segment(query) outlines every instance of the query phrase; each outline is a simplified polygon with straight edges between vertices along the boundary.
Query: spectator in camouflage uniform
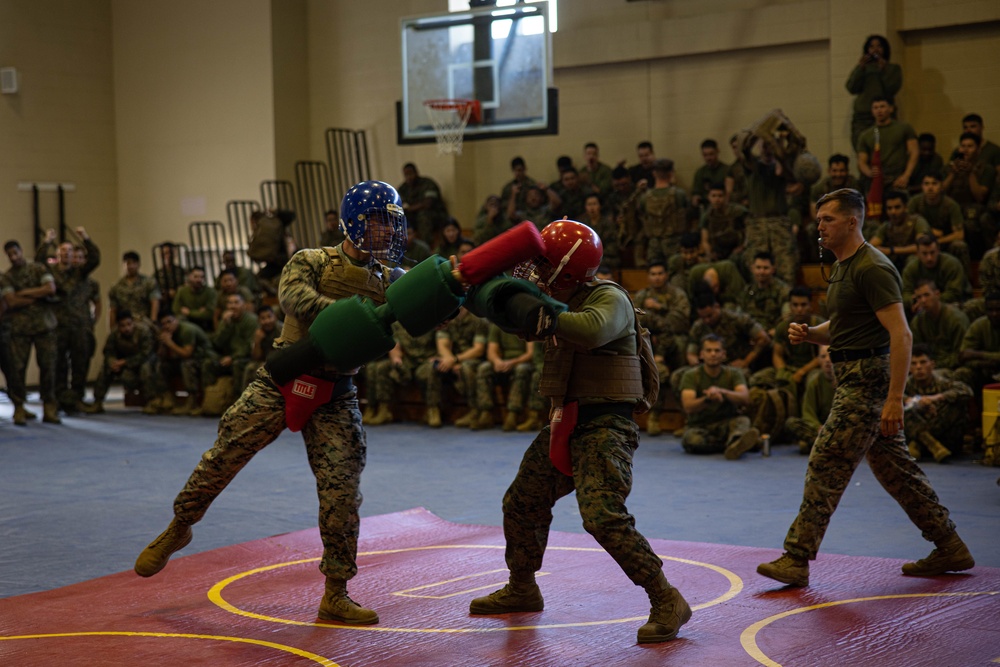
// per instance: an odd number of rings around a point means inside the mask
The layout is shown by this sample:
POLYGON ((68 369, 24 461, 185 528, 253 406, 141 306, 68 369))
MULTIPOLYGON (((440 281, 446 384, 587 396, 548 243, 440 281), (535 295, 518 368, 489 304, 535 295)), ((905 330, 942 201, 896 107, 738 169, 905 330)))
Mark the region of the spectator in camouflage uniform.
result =
POLYGON ((934 233, 928 222, 918 215, 909 213, 906 208, 908 196, 903 190, 891 190, 884 196, 884 208, 887 219, 876 230, 870 238, 870 243, 877 249, 886 254, 900 272, 904 270, 907 263, 917 252, 917 238, 934 233))
POLYGON ((941 248, 957 258, 968 273, 971 263, 971 258, 968 244, 966 240, 962 213, 958 203, 943 193, 943 175, 939 172, 931 172, 924 176, 921 187, 923 191, 909 200, 906 208, 909 213, 918 215, 927 221, 941 248))
POLYGON ((725 189, 724 181, 731 165, 719 161, 719 150, 717 142, 713 139, 706 139, 701 143, 700 148, 704 164, 697 169, 692 180, 691 193, 691 205, 704 210, 708 204, 709 189, 714 185, 720 185, 724 196, 725 189))
POLYGON ((590 186, 602 201, 612 192, 612 168, 599 161, 599 149, 596 143, 590 142, 584 146, 584 163, 580 170, 579 177, 585 186, 590 186))
POLYGON ((708 205, 700 216, 701 249, 704 254, 714 260, 730 259, 735 262, 741 262, 744 239, 745 221, 749 211, 741 205, 727 202, 724 184, 714 183, 708 187, 707 196, 708 205))
POLYGON ((936 149, 936 135, 929 133, 920 133, 918 137, 918 160, 906 189, 909 195, 916 195, 921 193, 923 180, 928 173, 943 173, 944 169, 943 159, 936 149))
MULTIPOLYGON (((513 209, 517 199, 513 197, 508 202, 506 219, 513 225, 527 220, 533 223, 537 228, 542 229, 553 216, 551 212, 555 207, 554 202, 560 201, 552 188, 544 189, 540 186, 530 186, 525 199, 525 204, 523 208, 513 209)), ((515 186, 514 193, 517 194, 519 186, 515 186)))
POLYGON ((621 267, 621 261, 619 241, 617 228, 610 216, 606 215, 602 212, 601 198, 596 194, 591 194, 586 197, 585 204, 585 215, 580 221, 594 229, 602 240, 604 247, 604 264, 613 270, 621 267))
POLYGON ((423 422, 436 429, 442 426, 440 408, 442 399, 441 382, 431 378, 436 376, 435 365, 438 360, 436 353, 436 332, 432 330, 420 336, 413 336, 398 322, 393 322, 392 329, 396 344, 386 357, 368 365, 366 377, 368 381, 369 403, 364 416, 364 424, 373 426, 392 422, 395 418, 389 406, 394 401, 399 389, 416 381, 422 390, 426 410, 423 422))
MULTIPOLYGON (((256 303, 260 296, 261 290, 254 274, 249 268, 237 265, 234 250, 224 250, 221 255, 222 268, 214 283, 218 286, 224 273, 229 272, 233 273, 237 279, 238 285, 248 290, 251 296, 247 303, 256 303)), ((339 230, 339 221, 336 211, 328 211, 326 215, 325 230, 320 240, 320 247, 336 245, 339 241, 332 243, 324 243, 334 237, 326 236, 330 226, 330 218, 332 214, 334 227, 339 230)), ((342 240, 343 234, 338 237, 342 240)))
MULTIPOLYGON (((595 191, 593 186, 582 183, 576 168, 570 165, 561 172, 559 187, 554 186, 547 191, 550 198, 551 209, 554 213, 553 217, 559 218, 566 217, 573 220, 580 220, 585 214, 585 200, 588 195, 595 191)), ((533 220, 540 228, 546 225, 538 220, 533 220)))
POLYGON ((788 336, 790 325, 794 323, 817 327, 823 320, 812 312, 811 295, 809 288, 802 286, 797 286, 790 291, 788 301, 790 311, 788 315, 781 319, 775 330, 772 346, 771 366, 757 371, 750 379, 750 387, 767 387, 772 388, 789 383, 795 387, 797 395, 800 395, 805 382, 815 368, 819 367, 820 361, 817 355, 817 346, 811 344, 791 345, 788 336))
POLYGON ((275 348, 275 342, 281 336, 283 324, 277 317, 271 306, 265 305, 257 309, 258 326, 254 332, 251 353, 251 360, 247 363, 239 389, 240 393, 250 384, 275 348))
MULTIPOLYGON (((633 296, 634 305, 641 310, 640 323, 650 331, 661 384, 666 385, 672 371, 684 365, 688 330, 690 326, 690 303, 684 291, 668 283, 668 274, 663 262, 654 261, 647 268, 647 286, 633 296)), ((665 391, 656 404, 650 407, 646 430, 651 437, 661 432, 659 419, 666 396, 665 391)))
POLYGON ((635 244, 640 238, 641 229, 637 214, 637 207, 640 196, 646 191, 647 187, 645 180, 638 185, 633 184, 626 167, 619 165, 612 172, 612 191, 606 200, 604 208, 610 211, 611 215, 615 222, 621 251, 623 255, 623 266, 641 267, 645 265, 645 257, 640 257, 635 244))
MULTIPOLYGON (((320 363, 306 374, 321 382, 330 382, 332 397, 306 416, 302 432, 319 499, 319 530, 324 549, 319 568, 326 578, 325 593, 320 604, 318 618, 354 624, 378 623, 378 614, 355 603, 347 594, 347 581, 355 576, 361 502, 360 479, 366 460, 366 441, 352 378, 358 369, 339 369, 320 363)), ((336 301, 360 294, 381 305, 391 272, 381 261, 396 262, 402 249, 405 221, 397 192, 388 184, 369 180, 350 189, 340 205, 348 238, 335 248, 304 249, 294 254, 282 271, 278 296, 286 319, 279 346, 291 345, 304 336, 319 314, 336 301)), ((220 421, 217 441, 203 456, 174 502, 174 518, 169 527, 140 554, 135 569, 140 576, 153 576, 165 567, 171 555, 192 541, 191 525, 201 520, 213 501, 255 454, 278 438, 287 425, 286 401, 265 367, 220 421)))
POLYGON ((902 305, 902 286, 898 273, 886 257, 865 242, 861 228, 864 218, 864 197, 859 191, 846 189, 833 192, 819 201, 818 220, 823 245, 836 256, 827 291, 831 320, 816 327, 793 324, 788 335, 792 344, 807 342, 830 345, 837 381, 833 406, 809 457, 802 504, 784 542, 785 553, 777 560, 757 566, 759 574, 795 587, 809 585, 809 561, 815 558, 830 519, 862 458, 866 458, 874 476, 936 547, 927 558, 902 566, 904 575, 933 576, 974 567, 974 561, 926 477, 907 452, 903 426, 903 397, 912 341, 902 305))
MULTIPOLYGON (((997 174, 995 166, 983 160, 980 153, 982 137, 974 132, 964 132, 960 137, 958 155, 948 165, 948 172, 942 185, 943 191, 957 203, 964 217, 965 241, 974 248, 970 251, 975 257, 981 257, 986 248, 991 246, 998 230, 991 224, 986 228, 981 228, 981 220, 988 204, 989 196, 995 185, 997 174)), ((988 217, 983 220, 988 223, 992 220, 988 217)))
POLYGON ((56 286, 55 302, 52 309, 57 321, 56 336, 57 355, 56 370, 56 398, 60 408, 69 413, 79 412, 84 407, 83 400, 85 392, 90 349, 86 333, 90 320, 88 297, 90 289, 87 280, 92 271, 100 264, 100 252, 83 227, 77 227, 75 231, 85 245, 87 260, 83 267, 74 266, 74 245, 67 242, 56 244, 56 233, 54 229, 47 230, 43 243, 39 245, 36 255, 36 262, 43 263, 52 252, 56 252, 57 262, 50 267, 56 286))
POLYGON ((935 363, 932 350, 924 344, 914 344, 911 360, 911 375, 905 390, 905 404, 906 414, 905 431, 909 452, 914 459, 920 461, 924 450, 928 451, 939 464, 951 458, 953 452, 961 452, 968 429, 969 404, 973 396, 972 389, 964 383, 950 379, 935 370, 935 363))
POLYGON ((727 460, 734 460, 760 443, 760 433, 752 426, 748 416, 738 414, 740 408, 748 405, 749 395, 746 379, 740 369, 724 365, 726 354, 723 339, 716 334, 710 333, 701 338, 699 354, 702 364, 686 370, 680 380, 680 393, 682 405, 686 414, 686 423, 681 445, 685 452, 695 454, 710 454, 723 452, 727 460))
POLYGON ((438 231, 448 219, 448 211, 439 186, 433 179, 420 175, 414 163, 406 163, 403 168, 404 181, 397 189, 402 200, 409 226, 415 229, 419 238, 429 246, 434 245, 438 231))
MULTIPOLYGON (((180 265, 176 263, 177 247, 174 243, 166 242, 159 246, 161 265, 155 272, 155 280, 167 305, 172 304, 179 288, 185 284, 186 278, 186 272, 180 265)), ((153 319, 155 323, 159 319, 153 319)))
POLYGON ((954 378, 978 390, 985 384, 993 382, 994 375, 1000 372, 1000 292, 990 292, 985 295, 985 307, 986 315, 975 320, 965 332, 959 354, 959 366, 954 373, 954 378))
MULTIPOLYGON (((339 214, 334 208, 325 212, 324 228, 319 240, 318 247, 334 247, 344 240, 345 236, 340 225, 339 214)), ((259 288, 251 287, 251 285, 245 282, 242 276, 238 273, 238 278, 240 278, 240 284, 249 288, 256 294, 259 294, 259 288)), ((254 281, 254 286, 256 283, 256 279, 251 272, 247 271, 249 275, 254 281)))
POLYGON ((667 268, 670 275, 670 284, 675 286, 685 291, 690 299, 693 295, 691 291, 691 272, 695 267, 708 261, 707 257, 703 255, 699 234, 692 232, 683 234, 680 241, 680 252, 667 259, 667 268))
MULTIPOLYGON (((201 382, 204 389, 211 386, 224 376, 232 376, 234 391, 243 380, 246 367, 250 360, 253 347, 254 335, 258 325, 257 316, 248 311, 244 296, 238 291, 227 296, 227 308, 220 318, 218 326, 210 339, 213 346, 202 363, 201 374, 201 382)), ((201 414, 197 409, 191 412, 195 415, 201 414)))
POLYGON ((407 244, 405 252, 400 264, 404 269, 410 269, 429 257, 432 253, 430 245, 422 239, 417 237, 417 230, 412 227, 408 227, 407 232, 407 244))
POLYGON ((931 234, 917 238, 917 256, 909 261, 902 274, 902 278, 904 305, 913 308, 913 296, 916 285, 922 280, 927 279, 932 280, 942 292, 942 300, 947 303, 960 304, 972 297, 972 288, 967 274, 956 257, 940 250, 937 240, 931 234))
MULTIPOLYGON (((978 267, 978 285, 983 294, 995 292, 1000 293, 1000 244, 1000 234, 998 234, 997 241, 992 248, 985 253, 978 267)), ((985 314, 985 306, 983 296, 968 300, 961 306, 971 322, 985 314)))
POLYGON ((505 557, 511 580, 504 588, 470 602, 471 614, 494 614, 542 611, 545 603, 534 575, 541 568, 554 506, 558 499, 575 492, 584 528, 608 552, 633 583, 644 588, 651 602, 650 619, 636 632, 639 644, 672 640, 691 615, 690 607, 678 590, 669 584, 662 570, 662 562, 635 527, 635 521, 624 505, 632 487, 632 459, 638 444, 638 431, 632 417, 635 404, 645 393, 638 366, 634 310, 626 293, 616 285, 588 281, 600 265, 601 242, 584 224, 568 221, 552 223, 542 232, 547 251, 522 272, 536 276, 548 294, 570 307, 557 318, 554 339, 546 340, 542 390, 554 409, 571 403, 579 406, 576 418, 559 409, 563 420, 544 427, 529 447, 503 500, 505 557), (565 438, 556 431, 557 450, 569 454, 554 462, 549 450, 553 427, 566 427, 565 438), (610 367, 633 369, 614 380, 588 369, 610 367), (612 358, 635 363, 613 363, 612 358))
POLYGON ((713 293, 701 290, 695 297, 695 305, 698 318, 691 327, 688 334, 687 358, 691 366, 697 365, 700 352, 699 343, 706 334, 713 333, 721 337, 731 366, 742 370, 750 368, 770 344, 771 339, 764 327, 749 315, 739 310, 723 309, 713 293))
POLYGON ((690 204, 686 192, 674 185, 674 161, 667 159, 659 159, 654 164, 653 171, 655 183, 640 199, 638 211, 644 243, 638 244, 645 249, 639 252, 647 262, 656 261, 665 261, 680 251, 682 234, 690 231, 687 217, 690 204))
POLYGON ((217 293, 215 289, 206 285, 206 275, 204 267, 196 266, 189 270, 187 276, 187 282, 178 289, 172 304, 172 312, 180 320, 194 324, 201 328, 204 332, 212 332, 214 328, 214 311, 217 300, 217 293))
POLYGON ((473 231, 473 241, 477 244, 482 244, 510 228, 511 224, 504 214, 505 208, 501 208, 500 199, 495 195, 489 195, 477 215, 473 231))
POLYGON ((6 377, 8 394, 14 405, 13 421, 17 425, 26 425, 28 417, 24 405, 27 396, 26 383, 26 372, 32 346, 39 369, 39 385, 44 411, 43 422, 60 424, 55 381, 57 357, 56 318, 48 301, 57 293, 55 281, 45 264, 27 263, 19 242, 12 240, 5 243, 4 248, 12 268, 3 276, 0 291, 7 308, 4 319, 9 321, 9 372, 6 377))
POLYGON ((932 280, 924 279, 919 281, 914 292, 914 309, 916 313, 911 320, 910 326, 915 344, 923 344, 928 347, 934 360, 940 360, 941 369, 957 369, 960 349, 965 333, 969 326, 968 318, 957 306, 942 303, 940 291, 932 280))
POLYGON ((756 254, 751 265, 753 281, 744 287, 739 303, 740 308, 767 329, 769 335, 773 337, 777 324, 788 311, 790 287, 786 282, 775 276, 775 264, 773 255, 765 250, 756 254))
POLYGON ((128 310, 139 324, 153 330, 158 319, 162 293, 156 281, 152 278, 139 273, 140 258, 137 252, 127 251, 122 255, 126 274, 109 290, 109 310, 112 328, 116 324, 118 311, 128 310))
MULTIPOLYGON (((523 210, 527 208, 526 196, 530 189, 537 186, 537 182, 526 174, 526 163, 522 157, 518 156, 512 159, 510 165, 513 177, 510 181, 503 186, 498 203, 497 211, 507 210, 510 199, 514 200, 514 210, 523 210)), ((476 239, 477 243, 482 243, 489 238, 476 239)))
POLYGON ((463 307, 459 310, 459 314, 436 332, 436 347, 439 360, 437 372, 455 383, 456 387, 462 395, 468 408, 466 414, 455 421, 455 426, 470 427, 477 422, 479 415, 476 400, 476 372, 485 355, 489 328, 487 321, 473 314, 463 307))
POLYGON ((514 431, 520 422, 520 417, 526 406, 527 396, 531 388, 531 379, 534 368, 534 342, 526 342, 516 335, 502 330, 492 323, 489 328, 486 356, 486 361, 481 362, 477 368, 476 379, 476 408, 479 412, 479 418, 471 426, 472 430, 490 429, 494 426, 495 388, 497 384, 507 384, 506 415, 503 425, 503 431, 514 431))
MULTIPOLYGON (((810 453, 821 428, 826 421, 832 408, 834 392, 836 385, 833 363, 830 359, 828 345, 819 345, 817 357, 822 371, 809 375, 800 404, 801 408, 801 416, 789 416, 785 421, 783 434, 793 439, 798 448, 800 454, 806 455, 810 453)), ((808 326, 817 326, 819 323, 809 323, 808 326)), ((812 347, 812 345, 800 345, 797 347, 812 347)))
POLYGON ((103 350, 103 364, 93 389, 94 396, 93 403, 84 407, 84 412, 91 414, 104 413, 104 401, 112 382, 121 381, 127 394, 137 390, 143 400, 148 401, 154 397, 155 393, 153 375, 153 335, 147 327, 136 324, 135 320, 129 311, 123 309, 118 311, 115 329, 108 334, 103 350))
MULTIPOLYGON (((87 366, 83 377, 87 377, 89 373, 90 363, 97 349, 95 330, 95 326, 101 315, 102 309, 101 287, 98 281, 91 275, 86 279, 87 289, 81 292, 81 312, 87 316, 86 331, 88 346, 87 366)), ((86 249, 78 245, 74 250, 74 266, 79 267, 85 266, 87 261, 86 249)))
POLYGON ((157 359, 154 381, 157 398, 147 404, 143 409, 145 414, 171 413, 177 415, 189 415, 198 406, 198 396, 202 390, 201 373, 203 363, 210 354, 212 344, 206 332, 194 323, 181 321, 168 310, 160 316, 160 329, 157 335, 157 359), (173 384, 175 377, 180 377, 187 396, 184 404, 175 406, 173 384))

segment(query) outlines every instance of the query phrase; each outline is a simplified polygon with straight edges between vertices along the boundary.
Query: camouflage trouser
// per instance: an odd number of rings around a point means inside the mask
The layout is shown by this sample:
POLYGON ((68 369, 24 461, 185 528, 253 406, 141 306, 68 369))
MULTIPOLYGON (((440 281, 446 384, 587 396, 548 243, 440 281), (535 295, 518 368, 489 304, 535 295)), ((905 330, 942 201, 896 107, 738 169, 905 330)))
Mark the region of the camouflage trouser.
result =
POLYGON ((816 440, 809 458, 802 501, 798 515, 789 529, 784 544, 785 551, 799 558, 815 559, 830 519, 862 458, 866 459, 873 474, 882 486, 899 504, 929 542, 942 539, 955 532, 955 526, 923 472, 908 454, 903 431, 891 437, 881 435, 880 418, 889 387, 889 355, 872 358, 835 364, 837 383, 831 411, 816 440))
POLYGON ((57 401, 70 405, 84 398, 90 358, 90 344, 85 325, 81 323, 79 327, 60 326, 56 329, 57 349, 56 378, 56 385, 57 401))
MULTIPOLYGON (((366 441, 354 389, 317 408, 302 430, 308 461, 315 477, 319 503, 319 529, 324 548, 319 570, 328 577, 347 580, 357 573, 356 558, 360 519, 358 512, 361 504, 360 479, 366 460, 366 441)), ((270 381, 270 377, 264 369, 220 419, 216 443, 205 453, 174 502, 174 513, 181 522, 194 523, 201 520, 211 504, 254 455, 276 439, 286 427, 284 398, 270 381)))
POLYGON ((169 392, 171 388, 171 382, 174 377, 180 376, 185 390, 189 395, 196 395, 202 387, 201 378, 201 371, 204 358, 191 358, 187 359, 158 359, 158 371, 154 373, 156 391, 160 394, 169 392))
POLYGON ((687 427, 684 432, 681 443, 685 452, 693 454, 713 454, 723 452, 729 444, 734 442, 750 429, 751 423, 749 418, 743 415, 697 427, 687 427))
POLYGON ((456 383, 456 387, 465 399, 467 406, 471 409, 477 409, 477 390, 476 377, 478 368, 482 359, 476 358, 474 359, 468 359, 461 362, 459 378, 456 383))
POLYGON ((417 366, 414 375, 423 393, 426 406, 431 407, 440 407, 442 401, 444 374, 437 372, 437 359, 428 359, 417 366))
POLYGON ((43 403, 54 403, 58 400, 56 394, 57 338, 54 330, 32 335, 11 334, 9 354, 10 373, 7 377, 8 393, 12 401, 16 405, 25 403, 26 397, 26 372, 32 345, 34 345, 36 358, 39 370, 39 379, 40 395, 43 403))
POLYGON ((778 277, 790 284, 796 284, 796 276, 798 263, 796 239, 792 236, 789 218, 776 216, 770 217, 748 218, 746 225, 745 244, 743 252, 744 261, 747 267, 752 269, 755 254, 764 251, 770 251, 775 259, 776 273, 778 277))
POLYGON ((645 258, 647 263, 655 261, 666 262, 674 255, 680 253, 680 234, 674 234, 672 235, 654 235, 646 237, 645 250, 645 258))
POLYGON ((584 527, 614 559, 633 583, 645 587, 661 573, 662 563, 647 541, 635 528, 633 516, 628 513, 625 502, 631 490, 633 454, 638 445, 638 431, 634 422, 616 415, 604 415, 578 426, 572 433, 569 444, 574 477, 563 475, 553 465, 549 457, 549 426, 544 427, 526 451, 517 474, 503 498, 503 524, 506 543, 505 559, 512 574, 537 572, 541 568, 555 502, 575 490, 584 527))
POLYGON ((921 411, 912 410, 906 413, 904 423, 907 442, 920 439, 921 434, 926 432, 950 449, 961 451, 963 445, 964 436, 968 429, 968 413, 967 406, 964 402, 958 405, 952 404, 939 407, 937 413, 932 416, 921 411))
POLYGON ((116 381, 121 381, 127 393, 137 389, 144 398, 149 399, 156 395, 152 366, 148 361, 137 368, 127 366, 123 367, 121 371, 117 373, 111 370, 106 360, 93 386, 94 402, 99 402, 104 400, 111 384, 116 381))
POLYGON ((819 433, 819 429, 801 417, 790 417, 785 420, 784 427, 784 433, 795 442, 803 441, 807 442, 811 446, 819 433))
POLYGON ((228 366, 222 366, 219 362, 221 357, 217 355, 213 355, 203 360, 201 368, 201 378, 202 386, 206 388, 216 383, 221 376, 232 376, 234 381, 234 385, 238 384, 244 376, 246 367, 250 360, 248 357, 236 357, 232 358, 232 363, 228 366))
POLYGON ((476 408, 482 411, 489 411, 495 408, 495 384, 507 382, 508 386, 506 405, 508 411, 518 413, 523 411, 525 407, 527 396, 530 390, 532 374, 534 370, 534 365, 531 361, 517 364, 513 370, 502 374, 495 371, 491 361, 483 361, 477 366, 476 383, 476 408))
POLYGON ((426 393, 426 381, 429 374, 427 370, 423 371, 423 377, 418 376, 418 365, 405 358, 401 364, 395 364, 388 357, 368 365, 367 371, 369 403, 388 404, 395 400, 398 389, 418 380, 422 391, 426 394, 424 398, 427 405, 440 406, 440 383, 437 389, 437 403, 431 403, 426 393))
POLYGON ((241 393, 255 378, 259 369, 264 366, 264 361, 249 360, 244 368, 242 378, 234 378, 234 382, 241 379, 241 383, 234 387, 234 390, 241 393))
POLYGON ((9 325, 0 315, 0 373, 4 374, 5 382, 10 383, 9 379, 12 373, 12 367, 10 359, 11 341, 11 334, 9 325))

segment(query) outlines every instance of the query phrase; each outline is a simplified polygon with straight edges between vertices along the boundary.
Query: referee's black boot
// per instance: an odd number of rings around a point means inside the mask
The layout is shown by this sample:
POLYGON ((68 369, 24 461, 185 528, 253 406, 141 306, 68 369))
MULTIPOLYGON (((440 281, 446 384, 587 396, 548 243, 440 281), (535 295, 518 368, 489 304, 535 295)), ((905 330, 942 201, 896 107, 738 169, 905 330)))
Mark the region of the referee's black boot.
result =
POLYGON ((946 538, 935 542, 936 548, 925 558, 902 566, 903 574, 913 576, 935 576, 950 572, 956 572, 971 569, 975 564, 974 558, 956 531, 946 538))
POLYGON ((544 607, 544 601, 539 588, 535 582, 533 574, 519 575, 511 574, 510 582, 502 588, 486 596, 473 599, 470 604, 470 613, 486 615, 519 612, 535 612, 542 611, 544 607))
POLYGON ((647 623, 639 628, 637 632, 637 642, 641 644, 646 643, 657 643, 675 639, 681 626, 685 624, 691 617, 692 611, 689 605, 678 590, 669 584, 664 574, 660 572, 654 582, 646 588, 651 605, 650 615, 647 623))

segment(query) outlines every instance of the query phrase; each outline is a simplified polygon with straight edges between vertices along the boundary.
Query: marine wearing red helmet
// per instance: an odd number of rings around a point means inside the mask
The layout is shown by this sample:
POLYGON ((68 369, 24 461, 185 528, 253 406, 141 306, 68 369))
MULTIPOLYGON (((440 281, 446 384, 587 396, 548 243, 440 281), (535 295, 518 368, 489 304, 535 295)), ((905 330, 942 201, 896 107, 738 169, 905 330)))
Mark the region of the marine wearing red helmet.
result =
POLYGON ((599 236, 591 227, 580 222, 569 220, 559 220, 549 224, 540 233, 546 249, 542 255, 517 266, 513 274, 515 278, 522 278, 534 282, 551 294, 567 291, 593 279, 603 257, 603 245, 599 236))

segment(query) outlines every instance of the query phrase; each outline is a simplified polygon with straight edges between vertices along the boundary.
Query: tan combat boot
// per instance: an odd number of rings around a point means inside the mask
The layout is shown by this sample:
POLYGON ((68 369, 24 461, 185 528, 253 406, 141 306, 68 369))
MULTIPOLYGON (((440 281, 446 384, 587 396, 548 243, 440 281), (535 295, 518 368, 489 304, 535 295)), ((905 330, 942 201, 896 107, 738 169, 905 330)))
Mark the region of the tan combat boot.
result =
POLYGON ((168 562, 172 554, 182 549, 191 542, 193 534, 190 525, 182 523, 175 517, 164 532, 160 535, 143 550, 137 559, 134 569, 137 574, 144 577, 151 577, 163 569, 168 562))
POLYGON ((660 424, 660 412, 649 411, 647 419, 647 436, 658 436, 663 432, 660 424))
POLYGON ((922 453, 919 445, 916 440, 911 440, 907 446, 908 452, 915 461, 920 461, 922 457, 922 453))
POLYGON ((440 410, 438 407, 428 407, 426 413, 426 424, 433 428, 439 428, 442 426, 442 422, 440 410))
POLYGON ((183 403, 174 407, 170 413, 177 416, 190 416, 197 407, 196 397, 189 394, 183 403))
POLYGON ((43 417, 42 421, 45 423, 56 424, 63 424, 58 414, 58 403, 45 403, 43 406, 43 417))
POLYGON ((539 410, 529 410, 525 421, 518 425, 516 429, 519 432, 532 432, 541 429, 543 425, 539 410))
POLYGON ((388 405, 384 403, 378 405, 376 412, 368 424, 373 426, 388 423, 390 423, 395 419, 388 405))
POLYGON ((505 432, 513 431, 517 428, 519 419, 519 413, 510 411, 508 411, 505 417, 502 429, 505 432))
POLYGON ((786 552, 781 557, 774 561, 758 565, 757 570, 758 574, 792 586, 801 587, 808 585, 809 573, 809 560, 794 556, 786 552))
POLYGON ((757 428, 751 428, 734 442, 727 447, 724 452, 724 458, 728 460, 734 460, 738 459, 745 453, 751 450, 761 442, 760 434, 757 428))
POLYGON ((369 403, 366 407, 364 411, 362 416, 362 420, 363 424, 369 424, 372 418, 374 418, 376 412, 373 404, 369 403))
POLYGON ((103 401, 96 400, 89 405, 84 406, 82 411, 87 414, 101 414, 105 412, 103 401))
POLYGON ((454 425, 458 427, 470 427, 478 421, 479 411, 471 408, 465 415, 455 421, 454 425))
POLYGON ((486 596, 473 599, 470 604, 470 614, 497 614, 519 612, 535 612, 542 611, 544 607, 544 601, 539 588, 535 582, 533 574, 523 575, 511 574, 510 582, 502 588, 486 596))
POLYGON ((379 623, 378 614, 373 610, 362 607, 355 602, 347 595, 346 582, 342 580, 327 578, 325 588, 325 592, 322 598, 318 614, 318 619, 326 621, 337 621, 352 625, 369 625, 379 623))
POLYGON ((640 627, 637 632, 637 640, 639 644, 664 642, 675 638, 681 626, 685 624, 691 617, 692 611, 689 605, 678 590, 669 584, 662 571, 653 583, 646 589, 651 605, 650 615, 647 623, 640 627))
POLYGON ((492 410, 481 410, 476 420, 471 427, 472 430, 486 430, 494 428, 494 416, 492 410))
POLYGON ((944 539, 935 542, 936 548, 925 558, 902 566, 903 574, 913 576, 935 576, 949 572, 956 572, 970 569, 975 566, 975 561, 965 544, 956 532, 944 539))
POLYGON ((141 410, 142 414, 153 415, 158 414, 162 403, 162 399, 161 396, 157 396, 148 400, 141 410))
POLYGON ((13 424, 20 426, 26 426, 27 422, 27 412, 23 404, 15 404, 15 407, 13 417, 13 424))
POLYGON ((38 415, 25 407, 24 410, 25 417, 29 420, 36 420, 38 419, 38 415))
POLYGON ((928 432, 922 432, 919 437, 920 442, 925 445, 937 463, 943 463, 952 456, 952 452, 928 432))

